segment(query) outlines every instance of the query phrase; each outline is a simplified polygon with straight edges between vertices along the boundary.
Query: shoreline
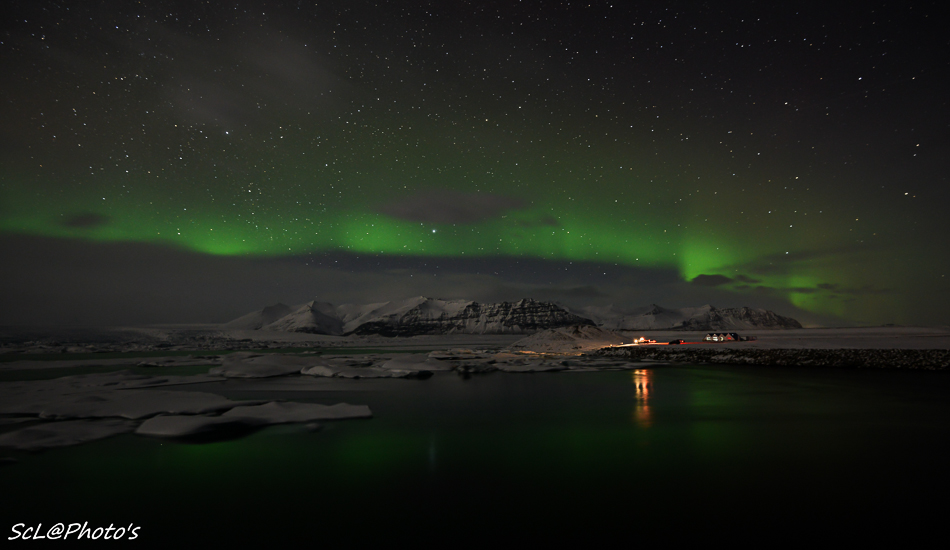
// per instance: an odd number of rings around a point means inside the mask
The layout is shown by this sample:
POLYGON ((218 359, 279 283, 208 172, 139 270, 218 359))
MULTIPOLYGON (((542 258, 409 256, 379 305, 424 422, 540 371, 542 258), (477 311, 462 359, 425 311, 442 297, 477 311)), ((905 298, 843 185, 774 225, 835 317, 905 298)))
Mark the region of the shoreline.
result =
POLYGON ((950 370, 950 349, 829 349, 813 348, 807 349, 763 348, 695 348, 691 349, 645 346, 637 348, 607 348, 596 351, 596 355, 607 357, 625 357, 634 362, 704 363, 713 364, 836 368, 857 368, 943 371, 950 370))

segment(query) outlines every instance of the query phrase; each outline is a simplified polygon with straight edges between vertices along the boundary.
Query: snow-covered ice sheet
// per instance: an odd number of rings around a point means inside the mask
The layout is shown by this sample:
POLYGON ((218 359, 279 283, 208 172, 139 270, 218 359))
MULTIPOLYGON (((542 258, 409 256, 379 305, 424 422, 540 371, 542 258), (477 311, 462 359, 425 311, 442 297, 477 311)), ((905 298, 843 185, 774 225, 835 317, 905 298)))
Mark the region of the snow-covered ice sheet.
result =
POLYGON ((0 447, 32 451, 56 447, 74 445, 130 432, 135 428, 135 423, 127 420, 111 419, 99 420, 74 420, 58 422, 51 422, 27 427, 0 435, 0 447))

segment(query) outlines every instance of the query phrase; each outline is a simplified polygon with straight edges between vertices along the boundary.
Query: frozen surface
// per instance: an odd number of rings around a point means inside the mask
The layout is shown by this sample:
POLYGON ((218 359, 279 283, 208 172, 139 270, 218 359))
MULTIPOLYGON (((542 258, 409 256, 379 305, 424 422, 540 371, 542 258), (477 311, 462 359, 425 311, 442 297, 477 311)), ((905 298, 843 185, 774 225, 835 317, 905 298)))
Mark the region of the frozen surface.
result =
POLYGON ((52 368, 75 368, 99 366, 143 366, 166 367, 206 365, 216 365, 221 364, 220 358, 216 356, 171 356, 147 358, 137 357, 102 359, 70 359, 41 361, 29 360, 19 360, 0 363, 0 371, 45 369, 52 368))

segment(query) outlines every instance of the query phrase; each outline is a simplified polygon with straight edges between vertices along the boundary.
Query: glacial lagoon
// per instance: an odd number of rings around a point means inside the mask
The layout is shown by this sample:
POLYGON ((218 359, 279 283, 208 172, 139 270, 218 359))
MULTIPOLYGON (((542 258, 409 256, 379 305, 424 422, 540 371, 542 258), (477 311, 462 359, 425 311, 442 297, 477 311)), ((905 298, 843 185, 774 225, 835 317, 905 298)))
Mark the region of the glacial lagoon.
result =
POLYGON ((237 439, 196 443, 123 435, 81 445, 33 453, 2 451, 0 457, 13 457, 0 466, 5 537, 14 523, 83 522, 140 526, 139 539, 144 546, 196 540, 209 543, 296 542, 329 548, 391 545, 399 541, 446 548, 503 542, 588 544, 730 540, 742 545, 781 541, 893 539, 907 544, 930 533, 945 516, 950 432, 950 377, 946 373, 675 365, 646 366, 630 371, 460 375, 450 371, 425 379, 328 380, 320 390, 296 391, 283 379, 231 380, 178 388, 216 393, 234 400, 283 398, 301 402, 367 404, 373 419, 269 427, 237 439))

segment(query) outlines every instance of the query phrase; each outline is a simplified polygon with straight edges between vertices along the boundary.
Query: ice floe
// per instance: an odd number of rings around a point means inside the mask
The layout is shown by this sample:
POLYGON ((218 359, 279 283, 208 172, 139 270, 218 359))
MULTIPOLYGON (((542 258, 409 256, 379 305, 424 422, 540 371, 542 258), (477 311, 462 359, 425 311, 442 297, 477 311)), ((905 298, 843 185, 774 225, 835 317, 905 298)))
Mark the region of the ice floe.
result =
POLYGON ((215 433, 233 435, 243 435, 253 430, 258 424, 238 418, 227 418, 219 416, 187 415, 169 415, 154 417, 145 421, 135 430, 136 434, 157 437, 184 438, 215 433))
POLYGON ((142 419, 159 414, 200 414, 226 410, 234 407, 237 403, 215 394, 189 391, 145 390, 121 390, 100 389, 76 392, 39 391, 14 394, 3 392, 3 401, 0 405, 0 414, 30 414, 46 419, 94 418, 116 417, 131 419, 142 419))
POLYGON ((222 433, 241 433, 257 428, 269 425, 292 423, 307 423, 322 420, 337 420, 373 417, 369 407, 362 405, 351 405, 344 403, 332 405, 286 402, 271 402, 261 405, 236 407, 219 416, 197 415, 166 415, 153 417, 142 423, 136 430, 136 434, 159 437, 183 438, 205 434, 222 433))

